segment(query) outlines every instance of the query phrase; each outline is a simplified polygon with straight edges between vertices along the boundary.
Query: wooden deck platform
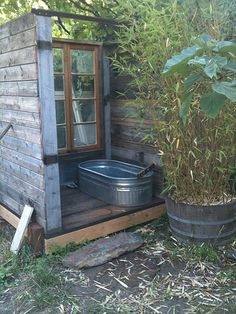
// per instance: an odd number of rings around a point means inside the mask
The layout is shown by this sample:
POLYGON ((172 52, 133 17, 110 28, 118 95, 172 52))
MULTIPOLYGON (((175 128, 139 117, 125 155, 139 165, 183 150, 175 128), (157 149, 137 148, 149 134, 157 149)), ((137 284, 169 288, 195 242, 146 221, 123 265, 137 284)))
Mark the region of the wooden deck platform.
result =
MULTIPOLYGON (((44 249, 46 253, 51 251, 52 248, 56 246, 64 246, 72 242, 76 243, 80 243, 102 237, 128 228, 146 222, 159 218, 165 211, 165 204, 163 200, 159 198, 154 198, 149 206, 138 208, 128 208, 112 206, 81 192, 77 189, 62 188, 61 193, 62 215, 62 229, 57 232, 59 233, 44 236, 43 228, 37 223, 30 223, 28 230, 28 237, 37 255, 44 249)), ((19 222, 19 217, 0 204, 0 216, 16 228, 19 222)))
POLYGON ((70 232, 79 229, 91 226, 95 224, 103 222, 129 214, 137 212, 141 210, 162 204, 163 200, 159 198, 153 198, 152 202, 148 205, 144 207, 129 208, 113 206, 106 203, 102 201, 92 197, 80 191, 78 188, 74 189, 63 187, 61 190, 62 219, 62 225, 63 233, 70 232))

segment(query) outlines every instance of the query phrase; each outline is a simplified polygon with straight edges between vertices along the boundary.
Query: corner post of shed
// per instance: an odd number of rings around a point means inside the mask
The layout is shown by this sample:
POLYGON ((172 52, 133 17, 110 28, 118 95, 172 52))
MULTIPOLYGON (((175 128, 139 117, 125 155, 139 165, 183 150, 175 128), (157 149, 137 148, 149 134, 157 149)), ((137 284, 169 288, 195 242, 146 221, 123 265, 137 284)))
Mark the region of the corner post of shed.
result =
POLYGON ((103 51, 102 61, 103 65, 103 88, 104 116, 104 124, 105 128, 104 132, 105 144, 104 142, 105 150, 105 155, 107 159, 111 159, 111 116, 110 95, 110 66, 108 57, 105 48, 103 51))
POLYGON ((52 43, 52 33, 51 18, 49 17, 36 15, 36 37, 37 43, 38 83, 41 118, 42 153, 43 154, 44 170, 45 192, 45 204, 46 234, 61 228, 62 222, 61 214, 60 191, 59 171, 58 160, 57 141, 56 118, 54 87, 53 62, 52 43))

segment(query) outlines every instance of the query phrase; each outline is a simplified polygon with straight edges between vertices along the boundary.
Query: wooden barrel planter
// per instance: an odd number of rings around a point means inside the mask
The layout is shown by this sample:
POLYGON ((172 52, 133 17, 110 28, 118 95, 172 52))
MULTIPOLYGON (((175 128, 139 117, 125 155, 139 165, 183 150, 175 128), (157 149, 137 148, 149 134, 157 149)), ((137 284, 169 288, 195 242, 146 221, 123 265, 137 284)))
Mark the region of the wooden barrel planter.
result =
POLYGON ((177 203, 173 200, 169 198, 166 198, 166 204, 170 225, 171 232, 178 240, 182 242, 205 243, 209 243, 213 245, 223 245, 232 241, 236 235, 236 200, 226 204, 204 206, 181 203, 177 203))

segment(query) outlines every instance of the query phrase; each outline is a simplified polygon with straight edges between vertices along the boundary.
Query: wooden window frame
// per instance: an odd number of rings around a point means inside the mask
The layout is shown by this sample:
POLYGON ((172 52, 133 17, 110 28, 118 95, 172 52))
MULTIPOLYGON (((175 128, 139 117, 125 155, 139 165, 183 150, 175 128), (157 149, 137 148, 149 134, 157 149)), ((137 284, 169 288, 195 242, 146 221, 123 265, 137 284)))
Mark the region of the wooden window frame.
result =
POLYGON ((96 151, 102 149, 102 137, 101 139, 102 131, 102 91, 101 66, 102 48, 102 44, 98 43, 92 43, 78 42, 71 40, 63 40, 53 39, 53 48, 59 48, 63 50, 63 54, 64 58, 63 60, 64 68, 64 82, 65 104, 66 135, 67 148, 58 149, 58 153, 61 155, 69 154, 75 152, 81 152, 96 151), (85 50, 94 51, 94 99, 96 119, 95 121, 96 129, 96 137, 97 141, 96 144, 88 145, 79 147, 75 146, 73 142, 74 126, 73 120, 72 93, 72 86, 71 63, 70 51, 74 49, 80 49, 85 50))

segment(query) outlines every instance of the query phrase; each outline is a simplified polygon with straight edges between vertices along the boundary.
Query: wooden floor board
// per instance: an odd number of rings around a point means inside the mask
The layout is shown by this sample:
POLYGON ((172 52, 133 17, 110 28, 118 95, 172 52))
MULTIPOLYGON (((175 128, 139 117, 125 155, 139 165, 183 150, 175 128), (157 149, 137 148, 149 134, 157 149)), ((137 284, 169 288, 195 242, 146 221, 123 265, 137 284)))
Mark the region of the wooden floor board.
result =
POLYGON ((106 206, 106 203, 102 201, 92 197, 87 194, 83 193, 77 188, 73 189, 65 187, 64 186, 61 190, 61 196, 62 216, 65 217, 74 214, 90 210, 97 208, 106 206))
POLYGON ((154 198, 150 204, 145 207, 128 208, 115 206, 107 204, 100 200, 94 198, 82 192, 78 189, 72 189, 64 187, 61 192, 62 212, 62 224, 63 228, 62 232, 68 232, 90 226, 94 224, 106 221, 129 214, 148 208, 159 205, 164 201, 158 198, 154 198))

